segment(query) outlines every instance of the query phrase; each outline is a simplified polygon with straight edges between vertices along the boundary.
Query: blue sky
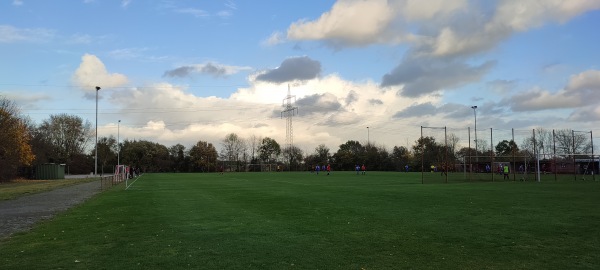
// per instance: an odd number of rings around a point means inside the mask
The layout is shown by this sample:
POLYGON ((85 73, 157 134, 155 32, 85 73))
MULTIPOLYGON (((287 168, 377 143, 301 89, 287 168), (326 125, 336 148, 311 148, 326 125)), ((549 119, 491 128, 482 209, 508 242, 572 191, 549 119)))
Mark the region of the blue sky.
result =
MULTIPOLYGON (((522 133, 535 128, 582 130, 600 134, 600 71, 597 45, 600 41, 600 0, 542 1, 407 0, 269 1, 106 1, 96 0, 74 1, 9 0, 0 2, 0 94, 16 101, 24 113, 38 123, 53 114, 64 113, 78 115, 95 124, 95 86, 99 86, 99 136, 119 135, 121 139, 145 139, 171 146, 179 142, 188 147, 201 139, 219 146, 224 136, 232 132, 244 137, 272 137, 283 145, 286 139, 286 122, 280 114, 289 85, 299 110, 294 119, 294 143, 310 154, 319 143, 334 149, 348 140, 368 141, 387 147, 412 145, 419 135, 421 126, 448 127, 466 147, 470 138, 466 128, 475 126, 472 105, 477 105, 477 130, 484 133, 491 128, 506 131, 514 128, 522 133)), ((441 139, 438 130, 431 133, 441 139)))

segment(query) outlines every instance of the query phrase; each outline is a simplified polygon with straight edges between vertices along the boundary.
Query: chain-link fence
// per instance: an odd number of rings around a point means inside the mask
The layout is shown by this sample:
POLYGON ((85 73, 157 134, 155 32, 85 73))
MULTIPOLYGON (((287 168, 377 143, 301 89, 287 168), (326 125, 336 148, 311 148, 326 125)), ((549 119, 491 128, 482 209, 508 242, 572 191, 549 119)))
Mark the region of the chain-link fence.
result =
POLYGON ((461 129, 456 129, 444 127, 421 127, 421 135, 414 155, 421 160, 422 183, 481 181, 509 181, 586 180, 596 180, 596 175, 599 171, 599 164, 600 158, 594 154, 593 136, 591 131, 578 131, 566 129, 560 130, 548 130, 542 129, 526 130, 504 129, 480 129, 475 132, 471 128, 461 129))

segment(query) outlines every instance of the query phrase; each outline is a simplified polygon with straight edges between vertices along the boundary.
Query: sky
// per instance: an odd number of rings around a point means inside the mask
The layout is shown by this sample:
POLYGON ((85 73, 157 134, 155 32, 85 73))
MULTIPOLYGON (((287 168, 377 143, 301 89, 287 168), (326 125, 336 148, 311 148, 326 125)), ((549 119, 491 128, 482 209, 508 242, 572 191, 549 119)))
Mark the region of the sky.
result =
POLYGON ((309 155, 321 143, 335 152, 339 145, 352 140, 384 147, 412 146, 421 134, 443 140, 443 128, 460 138, 460 145, 467 146, 473 139, 476 122, 478 136, 496 140, 511 137, 510 133, 529 134, 534 129, 571 129, 594 136, 595 146, 600 145, 600 52, 600 0, 506 0, 502 1, 470 0, 394 0, 222 1, 56 0, 2 0, 0 4, 0 94, 16 102, 24 115, 39 123, 55 114, 77 115, 96 126, 96 93, 98 97, 98 137, 113 136, 123 140, 148 140, 170 146, 180 143, 189 148, 200 140, 212 143, 219 149, 226 134, 234 133, 242 138, 271 137, 284 146, 288 144, 286 110, 291 112, 293 144, 309 155))

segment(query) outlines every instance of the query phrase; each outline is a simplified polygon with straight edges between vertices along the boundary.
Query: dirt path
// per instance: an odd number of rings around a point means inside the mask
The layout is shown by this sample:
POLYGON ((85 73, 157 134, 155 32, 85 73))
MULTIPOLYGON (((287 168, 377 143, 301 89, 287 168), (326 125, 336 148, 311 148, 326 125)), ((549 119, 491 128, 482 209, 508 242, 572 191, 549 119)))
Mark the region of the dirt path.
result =
POLYGON ((41 220, 51 218, 56 214, 76 205, 83 202, 101 191, 100 182, 92 182, 70 186, 46 192, 20 197, 14 200, 0 201, 0 240, 10 236, 15 233, 28 230, 41 220))

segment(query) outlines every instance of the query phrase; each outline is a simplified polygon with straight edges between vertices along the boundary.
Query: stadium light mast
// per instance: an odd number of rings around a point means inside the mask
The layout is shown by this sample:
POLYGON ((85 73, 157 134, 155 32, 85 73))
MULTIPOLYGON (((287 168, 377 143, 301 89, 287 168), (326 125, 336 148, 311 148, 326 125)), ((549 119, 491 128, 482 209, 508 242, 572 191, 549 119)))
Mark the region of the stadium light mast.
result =
POLYGON ((474 124, 475 140, 476 158, 476 160, 478 160, 478 156, 477 137, 477 127, 476 122, 477 124, 476 118, 477 120, 476 113, 476 109, 479 107, 475 105, 476 106, 471 106, 474 112, 474 124))
POLYGON ((97 154, 98 146, 98 92, 101 88, 98 86, 95 87, 96 91, 96 114, 95 141, 95 168, 94 175, 95 177, 97 176, 98 152, 97 154))

